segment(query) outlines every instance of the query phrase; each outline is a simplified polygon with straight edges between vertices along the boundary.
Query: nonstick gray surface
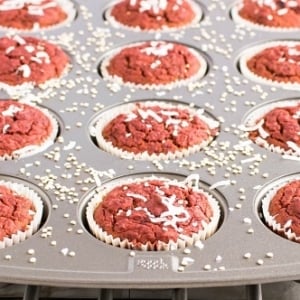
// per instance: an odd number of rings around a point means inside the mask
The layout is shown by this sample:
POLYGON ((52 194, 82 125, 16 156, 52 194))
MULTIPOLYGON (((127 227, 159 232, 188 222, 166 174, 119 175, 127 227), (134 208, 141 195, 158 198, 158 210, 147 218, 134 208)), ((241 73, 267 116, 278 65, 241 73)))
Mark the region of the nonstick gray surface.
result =
MULTIPOLYGON (((260 199, 275 181, 283 181, 287 178, 299 177, 299 160, 290 159, 249 142, 240 126, 248 113, 269 102, 290 99, 297 99, 299 92, 251 82, 240 73, 237 66, 239 55, 250 46, 263 42, 282 39, 297 39, 299 32, 274 32, 254 30, 235 24, 230 17, 231 1, 203 1, 199 3, 204 11, 204 18, 200 23, 188 29, 171 32, 153 33, 136 32, 114 27, 102 17, 110 1, 78 0, 76 6, 78 13, 76 19, 67 26, 43 32, 23 33, 47 39, 62 46, 72 56, 72 70, 54 87, 43 89, 34 88, 29 94, 0 91, 1 99, 26 97, 53 112, 60 124, 60 134, 55 143, 42 153, 18 160, 0 161, 0 179, 20 182, 31 187, 40 193, 45 203, 44 220, 38 232, 22 243, 0 250, 0 281, 14 283, 80 287, 156 288, 222 286, 282 281, 300 278, 300 257, 299 244, 278 236, 265 226, 260 215, 260 199), (202 247, 191 246, 186 249, 171 251, 134 251, 111 246, 95 238, 87 228, 84 215, 86 204, 98 185, 126 176, 136 177, 153 175, 183 178, 190 174, 199 174, 202 186, 216 196, 222 209, 222 218, 218 231, 204 242, 202 247), (140 100, 178 101, 200 107, 221 121, 221 133, 206 149, 182 159, 167 161, 141 161, 122 159, 105 152, 97 147, 90 133, 91 126, 102 110, 131 101, 140 100), (163 40, 179 42, 190 46, 203 53, 209 64, 209 70, 205 77, 184 87, 156 91, 135 89, 104 81, 99 74, 98 67, 102 57, 117 47, 146 40, 163 40), (190 264, 184 267, 182 263, 188 256, 190 264)), ((3 37, 8 32, 2 30, 3 37)))

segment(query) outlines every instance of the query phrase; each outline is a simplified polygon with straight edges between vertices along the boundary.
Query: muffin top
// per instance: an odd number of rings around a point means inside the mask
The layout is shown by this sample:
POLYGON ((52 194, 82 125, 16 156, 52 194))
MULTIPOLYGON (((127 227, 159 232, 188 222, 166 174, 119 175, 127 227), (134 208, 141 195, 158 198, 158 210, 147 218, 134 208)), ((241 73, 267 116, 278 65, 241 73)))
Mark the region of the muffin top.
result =
POLYGON ((93 216, 97 225, 104 231, 115 238, 126 239, 135 246, 132 247, 139 249, 142 244, 149 244, 151 248, 155 248, 158 241, 168 243, 171 241, 176 242, 178 238, 182 235, 192 236, 205 228, 205 224, 210 223, 211 219, 215 214, 208 200, 208 196, 204 192, 174 181, 158 179, 146 179, 120 185, 106 191, 94 211, 93 216))
POLYGON ((295 0, 289 0, 285 1, 277 0, 243 0, 238 13, 240 17, 253 23, 265 26, 279 28, 295 28, 300 27, 300 6, 299 1, 295 0))
POLYGON ((67 14, 60 5, 60 1, 48 0, 0 0, 0 26, 22 30, 29 30, 39 28, 44 28, 58 24, 62 22, 68 18, 67 14))
POLYGON ((123 47, 104 60, 101 68, 104 78, 111 78, 115 80, 119 79, 120 82, 132 84, 137 86, 141 85, 152 86, 165 86, 169 84, 173 84, 197 77, 202 77, 206 70, 205 60, 194 50, 180 44, 162 41, 149 41, 123 47))
POLYGON ((26 36, 26 37, 17 36, 0 38, 0 61, 1 65, 0 74, 0 82, 12 86, 21 85, 25 83, 30 83, 36 86, 45 83, 46 81, 60 77, 66 69, 69 64, 69 58, 65 52, 59 47, 49 42, 33 37, 26 36))
POLYGON ((143 0, 122 0, 115 4, 108 12, 107 17, 108 19, 113 18, 114 21, 126 27, 134 29, 153 31, 154 30, 160 30, 181 28, 197 22, 201 17, 201 10, 193 2, 186 0, 161 0, 157 1, 143 0))

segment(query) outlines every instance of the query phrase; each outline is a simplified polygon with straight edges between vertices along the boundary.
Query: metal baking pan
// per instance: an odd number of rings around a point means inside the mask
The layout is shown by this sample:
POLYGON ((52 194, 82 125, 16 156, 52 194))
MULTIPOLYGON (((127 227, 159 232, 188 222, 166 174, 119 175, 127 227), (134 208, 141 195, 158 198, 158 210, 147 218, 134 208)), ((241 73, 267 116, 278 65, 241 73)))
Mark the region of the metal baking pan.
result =
MULTIPOLYGON (((287 240, 275 234, 264 225, 260 217, 259 198, 273 180, 294 174, 299 175, 299 161, 285 159, 280 155, 269 151, 247 141, 244 132, 238 128, 248 112, 267 102, 300 97, 297 92, 254 83, 244 78, 238 69, 238 56, 250 46, 264 41, 297 38, 297 33, 278 33, 248 29, 235 24, 230 17, 231 1, 201 1, 204 17, 199 24, 184 30, 161 33, 142 33, 113 27, 102 17, 110 1, 78 0, 76 4, 78 11, 76 19, 68 26, 31 34, 60 44, 71 54, 73 66, 71 70, 56 87, 43 90, 36 88, 28 95, 57 116, 60 126, 60 135, 52 146, 40 154, 18 160, 0 162, 0 178, 21 181, 38 191, 44 200, 45 208, 43 222, 38 232, 22 243, 0 250, 0 281, 26 284, 80 287, 157 288, 219 286, 261 283, 300 279, 300 257, 299 244, 287 240), (122 176, 137 176, 144 174, 167 174, 171 176, 185 176, 195 173, 199 174, 202 182, 208 187, 213 186, 211 191, 218 194, 223 212, 223 219, 217 232, 203 243, 203 247, 191 247, 187 250, 146 252, 117 248, 99 241, 89 233, 84 218, 84 210, 87 198, 100 181, 104 183, 122 176), (97 147, 90 134, 90 125, 101 109, 131 101, 148 99, 180 101, 188 104, 194 103, 222 121, 220 134, 207 149, 183 159, 155 162, 127 160, 112 156, 97 147), (133 89, 105 82, 98 74, 98 64, 107 52, 122 45, 153 39, 176 41, 189 45, 204 52, 208 56, 209 70, 204 79, 185 87, 155 91, 133 89), (183 268, 183 261, 193 262, 183 268)), ((0 95, 3 100, 12 96, 1 90, 0 95)))

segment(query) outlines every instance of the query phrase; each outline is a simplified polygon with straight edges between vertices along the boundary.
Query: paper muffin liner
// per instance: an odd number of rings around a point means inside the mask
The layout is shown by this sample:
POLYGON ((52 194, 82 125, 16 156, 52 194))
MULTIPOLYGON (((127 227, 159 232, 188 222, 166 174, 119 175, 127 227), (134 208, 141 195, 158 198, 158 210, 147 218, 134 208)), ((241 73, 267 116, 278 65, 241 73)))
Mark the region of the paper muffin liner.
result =
POLYGON ((190 77, 185 79, 179 80, 164 84, 138 84, 131 82, 126 82, 120 77, 116 75, 112 75, 106 70, 110 63, 110 60, 122 50, 126 48, 132 47, 144 44, 144 42, 138 42, 140 43, 135 43, 117 48, 113 50, 101 61, 99 69, 101 73, 104 80, 118 84, 121 86, 146 90, 157 90, 166 89, 170 90, 176 87, 186 86, 190 83, 203 78, 208 70, 208 64, 205 58, 197 51, 190 47, 186 46, 187 49, 196 57, 200 64, 200 68, 197 73, 190 77))
POLYGON ((210 194, 199 187, 199 183, 194 185, 194 174, 192 174, 183 181, 179 181, 174 179, 169 179, 162 177, 158 177, 154 176, 135 179, 130 178, 103 186, 95 193, 89 202, 86 209, 86 218, 90 229, 93 235, 100 240, 106 243, 117 247, 131 249, 146 251, 150 251, 154 250, 161 251, 165 251, 182 249, 188 246, 193 246, 197 241, 204 240, 208 238, 215 233, 218 227, 221 215, 220 207, 218 201, 210 194), (191 187, 198 192, 204 194, 213 211, 213 215, 209 223, 202 221, 203 229, 197 233, 193 233, 190 237, 181 233, 176 241, 171 240, 167 243, 158 240, 155 244, 150 243, 142 244, 137 248, 133 242, 131 242, 127 239, 121 239, 117 237, 114 237, 102 229, 95 221, 93 215, 96 208, 102 201, 103 197, 114 188, 121 185, 148 181, 151 180, 159 180, 169 182, 167 184, 184 187, 191 187))
POLYGON ((163 109, 168 109, 173 108, 184 109, 189 111, 191 115, 195 115, 207 124, 210 129, 215 129, 220 126, 219 122, 211 118, 204 115, 202 110, 193 109, 187 105, 179 104, 173 104, 165 102, 159 101, 145 101, 141 102, 134 102, 119 106, 109 110, 101 114, 96 123, 95 127, 92 127, 92 133, 95 137, 98 145, 101 148, 105 151, 112 154, 124 159, 147 160, 151 161, 158 160, 164 160, 175 159, 185 157, 194 153, 198 152, 210 143, 216 136, 211 136, 206 140, 199 144, 193 145, 187 148, 178 150, 172 152, 156 154, 157 153, 150 154, 146 151, 138 153, 130 152, 119 148, 113 145, 112 142, 108 141, 104 138, 102 134, 103 130, 107 124, 120 114, 125 114, 129 113, 138 108, 137 103, 142 104, 142 107, 151 106, 159 106, 163 109))
POLYGON ((56 0, 57 3, 67 15, 67 18, 61 22, 60 23, 49 26, 42 27, 38 26, 35 26, 31 29, 20 29, 12 27, 6 26, 1 26, 0 24, 0 30, 2 30, 7 32, 8 30, 14 32, 21 33, 26 33, 42 31, 46 31, 60 28, 65 26, 70 23, 75 19, 77 12, 74 3, 70 0, 56 0))
POLYGON ((299 31, 300 27, 288 27, 268 26, 253 22, 244 18, 240 16, 239 12, 242 7, 243 7, 243 3, 239 1, 240 2, 235 3, 231 10, 231 14, 232 20, 238 24, 242 25, 255 30, 265 31, 272 32, 285 33, 299 31))
POLYGON ((296 45, 300 45, 300 41, 272 41, 274 42, 269 42, 252 47, 244 51, 240 57, 239 61, 239 65, 241 73, 246 77, 252 81, 276 87, 292 90, 300 90, 300 83, 288 83, 280 81, 271 80, 264 77, 258 75, 248 69, 247 64, 248 60, 250 59, 260 52, 268 48, 279 46, 285 46, 292 47, 296 45))
POLYGON ((0 162, 5 160, 9 160, 25 158, 26 157, 31 156, 44 151, 45 150, 54 143, 59 131, 59 127, 58 123, 56 119, 47 109, 38 107, 32 104, 25 103, 27 104, 25 105, 29 105, 40 111, 45 115, 46 115, 50 122, 52 127, 52 130, 48 137, 40 144, 38 145, 32 145, 26 146, 16 150, 11 154, 6 154, 2 156, 0 156, 0 162))
POLYGON ((266 224, 276 233, 292 241, 300 242, 300 236, 298 236, 293 232, 292 231, 290 227, 291 223, 287 222, 284 226, 276 222, 275 218, 269 214, 269 207, 272 200, 278 190, 289 183, 294 181, 296 180, 300 180, 300 174, 297 175, 291 176, 285 180, 282 180, 276 184, 267 192, 262 200, 262 213, 266 224))
POLYGON ((35 82, 25 82, 21 84, 17 85, 10 85, 6 83, 0 81, 0 90, 3 90, 7 92, 11 97, 16 98, 23 97, 27 96, 29 92, 31 92, 34 88, 38 88, 42 90, 59 86, 61 79, 67 75, 70 71, 73 65, 69 62, 64 69, 60 76, 46 80, 45 82, 39 84, 35 82))
MULTIPOLYGON (((287 99, 289 100, 273 101, 262 106, 258 109, 253 110, 246 118, 243 123, 243 125, 239 128, 246 132, 250 132, 256 130, 260 130, 263 124, 262 122, 258 122, 258 120, 262 119, 267 113, 273 109, 283 107, 289 107, 298 105, 300 103, 300 99, 287 99)), ((300 148, 295 145, 293 149, 287 150, 276 145, 270 144, 264 139, 264 136, 258 136, 254 142, 258 145, 272 152, 277 153, 283 155, 298 157, 300 158, 300 148)), ((261 135, 269 134, 262 129, 261 130, 261 135)))
POLYGON ((31 200, 34 208, 34 213, 32 221, 27 225, 27 229, 24 231, 20 230, 13 234, 9 237, 5 237, 0 243, 0 249, 17 244, 25 240, 34 234, 38 229, 40 225, 42 219, 43 211, 43 202, 41 198, 38 193, 26 186, 22 184, 8 181, 0 180, 0 185, 4 186, 12 190, 17 194, 31 200))
POLYGON ((203 11, 200 6, 193 1, 186 1, 189 3, 193 10, 195 14, 195 16, 193 20, 186 24, 172 27, 167 26, 167 25, 157 29, 143 29, 138 26, 131 26, 121 23, 112 16, 111 13, 113 6, 122 1, 118 0, 112 3, 106 10, 104 15, 107 21, 114 27, 122 29, 130 30, 136 32, 142 32, 155 33, 163 31, 164 32, 173 32, 175 31, 192 27, 199 23, 203 16, 203 11))

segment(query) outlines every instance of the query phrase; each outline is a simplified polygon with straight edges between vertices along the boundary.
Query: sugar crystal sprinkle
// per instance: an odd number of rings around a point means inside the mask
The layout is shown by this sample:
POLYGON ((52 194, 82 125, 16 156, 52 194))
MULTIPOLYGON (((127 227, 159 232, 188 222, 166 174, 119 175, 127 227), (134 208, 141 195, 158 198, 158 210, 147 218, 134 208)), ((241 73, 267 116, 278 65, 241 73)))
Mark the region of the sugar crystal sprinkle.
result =
POLYGON ((28 249, 27 254, 31 255, 35 254, 35 250, 33 249, 28 249))
POLYGON ((69 250, 68 248, 62 248, 60 252, 65 256, 68 254, 69 250))
POLYGON ((194 245, 195 247, 201 250, 204 248, 204 244, 199 240, 195 242, 194 245))
POLYGON ((28 261, 31 263, 36 263, 37 260, 36 257, 30 257, 28 261))
POLYGON ((179 272, 183 272, 185 270, 184 266, 179 266, 177 270, 179 272))
POLYGON ((243 219, 243 223, 248 224, 250 225, 252 222, 252 220, 250 218, 246 217, 243 219))

